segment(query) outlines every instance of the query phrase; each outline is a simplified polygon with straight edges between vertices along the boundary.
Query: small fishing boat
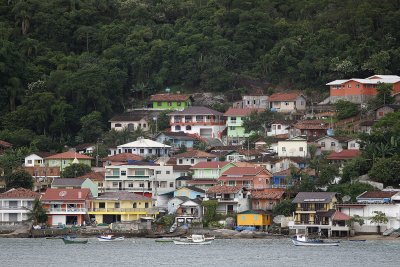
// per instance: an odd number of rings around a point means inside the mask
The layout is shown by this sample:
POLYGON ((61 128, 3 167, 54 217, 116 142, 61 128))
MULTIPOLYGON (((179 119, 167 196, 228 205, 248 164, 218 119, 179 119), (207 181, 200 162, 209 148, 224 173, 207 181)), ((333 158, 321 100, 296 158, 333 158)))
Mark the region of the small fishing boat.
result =
POLYGON ((174 244, 177 245, 210 245, 212 242, 212 240, 207 241, 204 236, 205 235, 192 235, 191 238, 191 240, 173 240, 174 244))
POLYGON ((116 237, 113 235, 102 235, 97 237, 99 241, 106 241, 110 242, 111 241, 122 241, 126 239, 122 236, 120 237, 116 237))
POLYGON ((80 239, 72 238, 68 236, 67 236, 63 238, 62 239, 65 245, 66 244, 84 244, 88 243, 88 239, 80 239))
POLYGON ((339 244, 339 242, 327 242, 323 240, 319 239, 311 239, 304 235, 297 235, 296 237, 292 238, 292 241, 295 246, 338 246, 339 244))
MULTIPOLYGON (((206 241, 210 241, 215 240, 215 236, 210 236, 206 237, 208 236, 203 236, 205 240, 206 241)), ((191 236, 187 236, 187 240, 191 240, 189 241, 193 240, 192 236, 194 235, 189 235, 191 236)))

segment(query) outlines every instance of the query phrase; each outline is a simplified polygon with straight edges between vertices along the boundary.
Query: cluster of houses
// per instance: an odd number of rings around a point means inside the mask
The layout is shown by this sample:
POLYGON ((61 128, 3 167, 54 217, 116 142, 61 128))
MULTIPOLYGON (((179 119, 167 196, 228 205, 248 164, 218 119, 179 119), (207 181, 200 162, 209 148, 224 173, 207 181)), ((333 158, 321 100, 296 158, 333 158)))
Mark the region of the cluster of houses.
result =
MULTIPOLYGON (((109 148, 109 155, 101 160, 101 167, 93 156, 97 144, 82 144, 69 151, 61 153, 35 152, 25 158, 24 169, 34 177, 35 182, 33 190, 17 188, 0 194, 0 222, 20 222, 27 219, 27 211, 35 198, 40 198, 48 214, 48 225, 82 225, 90 223, 109 223, 155 218, 163 214, 174 214, 177 225, 201 221, 204 211, 202 201, 214 200, 218 203, 217 212, 223 214, 238 214, 237 223, 265 228, 271 223, 271 212, 275 205, 287 197, 286 189, 298 181, 291 178, 293 170, 313 175, 313 171, 307 164, 311 145, 316 148, 315 154, 327 153, 329 162, 342 163, 360 155, 360 147, 356 138, 345 136, 335 136, 332 125, 327 118, 336 115, 334 111, 322 111, 307 119, 307 106, 305 96, 297 91, 267 95, 244 96, 224 113, 202 106, 194 106, 192 96, 180 94, 160 94, 151 96, 149 107, 130 111, 116 116, 110 120, 112 130, 135 130, 139 128, 150 133, 150 124, 157 121, 161 113, 167 109, 171 127, 165 132, 154 132, 151 139, 139 138, 135 141, 109 148), (270 138, 268 143, 261 139, 250 145, 242 146, 251 133, 244 132, 243 121, 254 112, 261 112, 267 109, 283 114, 286 119, 274 120, 264 134, 270 138), (61 172, 73 163, 81 163, 92 167, 93 171, 80 177, 60 178, 61 172), (196 150, 195 145, 200 142, 206 143, 206 151, 196 150)), ((383 202, 364 202, 361 195, 356 204, 338 204, 336 193, 320 192, 302 192, 295 197, 296 211, 288 225, 290 229, 296 230, 312 227, 329 235, 348 233, 350 229, 346 222, 356 213, 368 219, 372 211, 382 208, 394 217, 389 220, 388 227, 399 227, 400 218, 396 203, 397 193, 382 191, 376 195, 385 196, 383 202)), ((365 79, 340 80, 330 83, 332 96, 349 94, 352 88, 364 93, 372 94, 379 82, 393 83, 395 90, 400 83, 397 76, 376 75, 365 79)), ((387 105, 376 110, 376 120, 398 109, 397 105, 387 105)), ((367 226, 361 226, 360 231, 368 231, 367 226)))

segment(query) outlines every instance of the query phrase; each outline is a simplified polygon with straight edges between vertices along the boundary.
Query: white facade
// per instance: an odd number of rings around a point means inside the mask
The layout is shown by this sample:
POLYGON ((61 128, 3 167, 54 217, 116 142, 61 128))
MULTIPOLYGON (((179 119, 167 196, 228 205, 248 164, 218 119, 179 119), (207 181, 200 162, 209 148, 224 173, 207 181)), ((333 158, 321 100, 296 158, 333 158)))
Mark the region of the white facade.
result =
POLYGON ((186 116, 174 115, 170 117, 171 132, 179 132, 181 131, 185 133, 191 134, 195 134, 202 137, 209 138, 220 138, 222 134, 226 127, 225 120, 217 118, 211 118, 215 116, 198 115, 194 116, 195 115, 186 116))
POLYGON ((318 139, 317 142, 320 146, 321 151, 338 151, 342 150, 342 146, 340 142, 338 140, 334 138, 329 136, 325 136, 325 137, 318 139))
POLYGON ((349 140, 347 144, 347 149, 352 150, 360 150, 360 146, 359 142, 358 144, 359 140, 353 139, 354 140, 349 140))
POLYGON ((270 104, 270 108, 276 110, 276 111, 286 113, 298 110, 305 110, 306 108, 306 100, 303 96, 299 96, 295 101, 291 100, 285 101, 286 100, 280 101, 271 101, 270 104))
POLYGON ((271 125, 271 129, 267 132, 267 136, 274 136, 284 134, 288 134, 289 132, 288 128, 291 126, 287 124, 278 123, 274 123, 272 124, 271 125))
POLYGON ((295 137, 282 141, 278 141, 278 156, 281 157, 307 157, 308 153, 307 141, 305 139, 297 137, 295 137))
POLYGON ((214 159, 198 157, 191 157, 193 158, 187 157, 183 157, 181 158, 177 158, 177 165, 188 165, 193 166, 197 164, 198 163, 203 162, 214 161, 218 158, 217 157, 214 159))
POLYGON ((167 145, 148 139, 139 139, 136 141, 132 142, 118 146, 117 147, 116 149, 110 149, 110 155, 113 155, 123 153, 130 153, 145 157, 148 156, 156 156, 158 157, 165 156, 169 155, 171 147, 171 146, 167 145))
POLYGON ((139 129, 141 129, 144 131, 149 131, 150 128, 149 123, 146 119, 143 118, 137 121, 112 121, 111 124, 111 129, 113 129, 117 131, 121 131, 125 129, 132 131, 139 129))
POLYGON ((26 157, 25 156, 24 165, 26 167, 42 166, 46 166, 44 164, 44 159, 41 157, 35 154, 31 154, 26 157))
POLYGON ((27 220, 28 218, 29 209, 31 209, 34 199, 0 199, 0 222, 21 222, 27 220))
POLYGON ((106 166, 106 171, 104 185, 105 191, 126 191, 140 193, 147 193, 153 196, 160 194, 167 193, 175 190, 175 183, 176 179, 173 172, 173 166, 161 165, 121 165, 119 166, 106 166))

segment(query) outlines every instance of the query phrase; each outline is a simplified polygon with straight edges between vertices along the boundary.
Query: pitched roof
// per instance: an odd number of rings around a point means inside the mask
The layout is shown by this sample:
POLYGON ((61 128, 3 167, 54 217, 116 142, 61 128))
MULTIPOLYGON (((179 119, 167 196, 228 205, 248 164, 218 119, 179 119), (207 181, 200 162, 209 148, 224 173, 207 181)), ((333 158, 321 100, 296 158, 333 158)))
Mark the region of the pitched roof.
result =
POLYGON ((236 166, 230 168, 221 175, 224 176, 254 176, 258 174, 263 171, 270 173, 262 167, 254 166, 256 167, 236 167, 236 166))
POLYGON ((386 198, 390 198, 398 192, 395 191, 367 191, 361 194, 362 195, 357 196, 357 199, 364 198, 379 198, 377 199, 386 198))
POLYGON ((89 156, 83 154, 77 153, 73 151, 69 151, 65 152, 49 156, 44 159, 72 159, 77 158, 78 160, 81 159, 85 159, 92 160, 93 158, 89 156))
POLYGON ((222 161, 213 161, 209 162, 200 162, 191 167, 191 169, 215 169, 222 168, 229 164, 230 164, 230 162, 222 161))
POLYGON ((352 217, 349 216, 337 210, 336 211, 333 216, 333 218, 332 216, 333 221, 344 221, 351 220, 352 217))
POLYGON ((239 161, 237 162, 231 162, 237 167, 252 167, 252 168, 256 167, 256 165, 248 162, 243 162, 239 161))
POLYGON ((268 213, 264 210, 248 210, 246 211, 244 211, 236 214, 264 214, 268 213))
POLYGON ((275 93, 270 96, 269 97, 268 101, 270 102, 281 101, 295 101, 299 96, 303 96, 304 97, 301 93, 295 92, 289 92, 287 93, 275 93))
POLYGON ((103 162, 107 161, 116 162, 121 162, 136 161, 140 161, 144 160, 144 158, 138 155, 130 153, 122 153, 118 154, 106 157, 102 159, 103 162))
POLYGON ((185 101, 189 99, 190 97, 190 95, 180 94, 155 94, 150 97, 150 102, 157 101, 185 101))
POLYGON ((108 192, 104 193, 94 199, 97 200, 132 200, 136 201, 141 200, 151 200, 153 199, 142 195, 130 192, 124 191, 118 191, 116 192, 108 192))
POLYGON ((142 120, 142 119, 147 121, 150 118, 156 117, 159 115, 160 111, 154 110, 134 110, 127 112, 113 116, 109 121, 110 122, 134 122, 142 120))
POLYGON ((179 154, 175 155, 176 158, 216 158, 217 156, 213 154, 208 153, 203 151, 197 150, 192 150, 179 154))
POLYGON ((400 110, 400 105, 396 104, 385 104, 387 105, 383 105, 375 109, 376 110, 377 110, 384 107, 388 107, 394 110, 395 111, 400 110))
POLYGON ((90 189, 86 188, 78 189, 68 189, 48 188, 44 194, 41 199, 43 201, 82 201, 90 197, 90 189))
POLYGON ((282 198, 285 193, 285 191, 283 190, 278 190, 270 189, 272 190, 256 191, 252 191, 251 194, 251 198, 254 199, 265 199, 278 200, 282 198))
POLYGON ((233 186, 219 185, 215 185, 217 186, 213 186, 209 188, 208 187, 207 194, 214 193, 236 193, 240 191, 244 187, 238 186, 233 186))
POLYGON ((173 165, 173 171, 189 171, 191 167, 191 165, 173 165))
POLYGON ((81 179, 85 179, 87 178, 93 181, 104 181, 105 177, 105 172, 96 172, 92 171, 94 172, 90 172, 84 175, 77 177, 77 178, 81 179))
POLYGON ((353 158, 361 155, 361 152, 358 150, 351 149, 353 150, 346 149, 341 150, 340 152, 332 151, 327 158, 329 160, 340 160, 351 159, 353 158))
POLYGON ((40 196, 40 194, 30 190, 23 188, 14 188, 0 194, 0 199, 32 199, 39 198, 40 196))
POLYGON ((182 188, 186 188, 192 191, 198 192, 201 193, 205 193, 205 190, 202 189, 194 186, 184 186, 180 188, 178 188, 178 190, 182 188))
POLYGON ((237 149, 236 151, 240 154, 242 155, 255 156, 261 156, 263 151, 258 149, 237 149))
POLYGON ((295 203, 330 203, 335 195, 336 195, 336 192, 299 192, 296 196, 292 202, 295 203))
POLYGON ((171 146, 148 139, 142 138, 141 138, 137 140, 133 142, 132 142, 117 146, 119 148, 128 148, 132 147, 137 148, 149 148, 147 147, 154 148, 171 148, 171 146))
POLYGON ((36 155, 42 158, 44 158, 54 155, 58 154, 57 153, 49 152, 33 152, 35 153, 31 153, 31 154, 27 156, 34 155, 36 155))
POLYGON ((265 111, 265 109, 257 108, 234 108, 230 107, 224 114, 224 116, 239 116, 239 117, 243 116, 247 116, 254 112, 260 112, 265 111))
POLYGON ((85 179, 77 178, 55 178, 52 183, 52 187, 55 186, 72 186, 76 187, 81 186, 85 179))
POLYGON ((177 111, 169 113, 168 115, 208 115, 223 116, 223 113, 220 112, 203 106, 190 106, 181 111, 177 111))
POLYGON ((157 137, 163 134, 164 135, 171 138, 171 139, 184 140, 195 140, 195 138, 191 136, 184 132, 180 131, 178 132, 166 132, 160 133, 156 135, 157 137))

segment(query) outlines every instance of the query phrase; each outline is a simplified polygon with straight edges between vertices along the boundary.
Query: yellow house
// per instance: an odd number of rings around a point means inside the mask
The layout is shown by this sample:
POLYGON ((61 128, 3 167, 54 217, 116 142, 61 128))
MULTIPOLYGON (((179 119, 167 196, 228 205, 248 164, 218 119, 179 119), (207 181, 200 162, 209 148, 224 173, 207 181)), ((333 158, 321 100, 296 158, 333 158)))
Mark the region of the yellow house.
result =
POLYGON ((253 226, 260 229, 264 229, 271 225, 271 215, 266 213, 266 211, 262 210, 248 210, 237 214, 237 225, 240 226, 253 226))
POLYGON ((92 206, 88 213, 91 217, 95 219, 97 223, 104 223, 108 224, 116 222, 127 221, 133 221, 138 220, 142 217, 155 217, 158 213, 158 209, 153 207, 153 200, 154 199, 137 194, 125 191, 120 191, 116 192, 107 192, 92 200, 92 206))

